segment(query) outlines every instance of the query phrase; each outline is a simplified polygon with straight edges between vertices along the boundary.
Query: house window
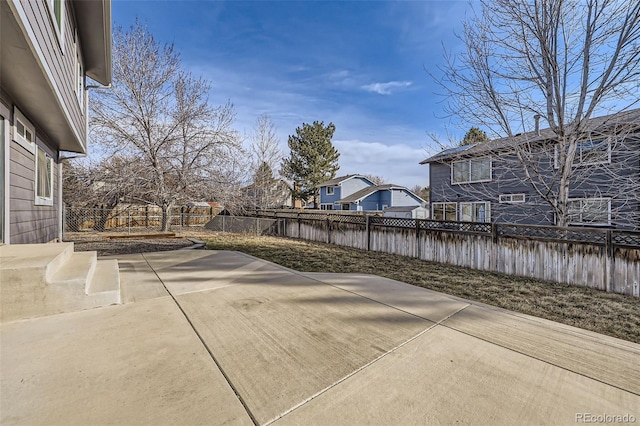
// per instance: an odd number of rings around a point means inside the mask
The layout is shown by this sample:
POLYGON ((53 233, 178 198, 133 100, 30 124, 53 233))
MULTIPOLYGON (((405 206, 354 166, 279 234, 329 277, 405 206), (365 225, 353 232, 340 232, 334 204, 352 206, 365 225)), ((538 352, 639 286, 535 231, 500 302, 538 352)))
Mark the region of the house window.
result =
POLYGON ((62 47, 63 40, 62 33, 63 35, 64 9, 64 0, 47 0, 48 5, 50 13, 54 26, 57 37, 60 44, 62 47))
POLYGON ((18 109, 19 108, 14 107, 14 123, 13 140, 21 145, 30 152, 34 153, 35 132, 35 128, 18 109))
POLYGON ((525 202, 525 194, 503 194, 499 195, 499 203, 506 203, 510 204, 523 203, 525 202))
POLYGON ((608 198, 586 198, 582 199, 569 199, 567 207, 569 222, 571 224, 609 225, 611 222, 611 200, 608 198))
POLYGON ((492 165, 490 157, 482 157, 484 158, 471 159, 469 160, 453 162, 452 167, 452 184, 483 182, 490 181, 491 179, 491 171, 492 165))
POLYGON ((327 187, 326 190, 327 195, 333 195, 334 193, 334 187, 327 187))
POLYGON ((475 222, 490 222, 491 216, 490 214, 491 204, 490 202, 467 202, 465 203, 459 203, 460 221, 475 222))
POLYGON ((457 213, 456 211, 457 207, 457 203, 432 203, 432 218, 435 220, 440 220, 457 221, 457 213))
POLYGON ((36 187, 35 194, 35 205, 53 205, 53 159, 43 150, 39 147, 37 147, 35 174, 36 187))
MULTIPOLYGON (((590 139, 577 142, 575 155, 573 161, 573 166, 593 165, 611 163, 611 138, 605 137, 596 139, 590 139)), ((559 161, 558 146, 555 147, 555 168, 559 168, 559 161)))
POLYGON ((321 210, 333 210, 333 204, 321 204, 320 206, 321 210))

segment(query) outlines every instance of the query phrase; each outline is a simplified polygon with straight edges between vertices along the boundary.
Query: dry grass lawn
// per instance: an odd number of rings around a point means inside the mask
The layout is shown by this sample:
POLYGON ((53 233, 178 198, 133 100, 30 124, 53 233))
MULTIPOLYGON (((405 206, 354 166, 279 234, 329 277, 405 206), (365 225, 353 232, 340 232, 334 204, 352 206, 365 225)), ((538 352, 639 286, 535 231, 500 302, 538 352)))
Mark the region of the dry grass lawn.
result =
POLYGON ((474 270, 378 252, 371 252, 325 244, 284 238, 229 234, 197 236, 206 240, 208 249, 240 251, 302 272, 365 273, 382 276, 422 287, 574 326, 634 342, 640 343, 640 298, 602 292, 592 289, 474 270))

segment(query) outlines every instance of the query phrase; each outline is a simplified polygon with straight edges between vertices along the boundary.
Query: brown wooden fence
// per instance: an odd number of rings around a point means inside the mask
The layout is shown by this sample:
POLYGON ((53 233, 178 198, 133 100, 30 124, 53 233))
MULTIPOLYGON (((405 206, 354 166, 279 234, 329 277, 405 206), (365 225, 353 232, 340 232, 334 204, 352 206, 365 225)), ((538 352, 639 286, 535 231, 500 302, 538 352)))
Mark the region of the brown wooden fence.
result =
POLYGON ((278 220, 277 232, 283 236, 323 242, 367 250, 385 252, 466 267, 588 287, 640 297, 640 232, 591 228, 565 228, 541 226, 440 221, 317 213, 285 212, 256 212, 257 216, 278 220))

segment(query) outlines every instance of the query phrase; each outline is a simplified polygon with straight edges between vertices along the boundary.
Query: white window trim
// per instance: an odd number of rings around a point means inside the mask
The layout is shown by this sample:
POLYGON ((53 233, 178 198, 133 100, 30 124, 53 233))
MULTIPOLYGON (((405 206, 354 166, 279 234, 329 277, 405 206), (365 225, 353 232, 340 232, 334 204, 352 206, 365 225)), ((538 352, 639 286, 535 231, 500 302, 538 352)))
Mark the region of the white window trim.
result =
POLYGON ((31 122, 24 116, 18 108, 14 106, 13 125, 12 127, 13 139, 16 142, 28 151, 33 154, 35 151, 35 139, 36 137, 35 128, 31 122), (18 133, 17 126, 19 121, 25 129, 30 131, 33 139, 32 141, 27 140, 26 138, 18 133))
POLYGON ((438 205, 442 205, 443 207, 443 218, 442 220, 446 221, 446 205, 455 205, 456 219, 457 221, 458 207, 458 203, 456 202, 434 202, 432 203, 431 204, 431 216, 435 221, 435 206, 438 205))
POLYGON ((473 206, 476 204, 485 204, 485 221, 480 223, 491 223, 491 201, 470 201, 468 202, 458 202, 458 208, 457 215, 459 221, 470 222, 479 222, 475 220, 468 221, 463 219, 462 214, 462 205, 471 205, 472 213, 473 215, 473 206))
POLYGON ((327 187, 326 188, 326 194, 329 195, 334 195, 335 191, 333 186, 329 186, 327 187))
POLYGON ((35 153, 35 165, 34 194, 34 204, 41 206, 53 206, 53 169, 54 171, 53 158, 45 150, 38 146, 37 145, 35 153), (50 165, 50 178, 49 176, 50 187, 49 189, 50 197, 46 197, 38 196, 38 174, 39 172, 38 151, 42 151, 45 155, 48 160, 50 165))
POLYGON ((461 185, 477 183, 490 182, 493 180, 492 171, 493 173, 493 164, 492 157, 488 156, 483 156, 485 157, 481 157, 471 158, 466 160, 452 161, 450 168, 450 175, 451 173, 450 180, 452 185, 461 185), (471 161, 476 160, 484 159, 485 158, 489 158, 489 178, 481 180, 471 180, 460 182, 454 182, 454 163, 467 162, 469 165, 469 179, 471 176, 471 161))
POLYGON ((321 203, 320 205, 320 209, 323 210, 334 210, 334 204, 332 203, 321 203), (331 207, 332 208, 327 208, 327 207, 331 207))
POLYGON ((500 194, 499 197, 499 203, 504 204, 516 204, 525 203, 526 201, 526 194, 522 193, 519 193, 515 194, 500 194), (523 199, 519 200, 514 201, 513 198, 515 196, 521 196, 522 198, 523 199))
MULTIPOLYGON (((592 165, 611 164, 612 144, 612 137, 610 136, 608 137, 603 137, 602 139, 606 140, 607 146, 607 160, 603 161, 582 162, 582 151, 580 147, 582 143, 587 141, 577 141, 576 151, 572 165, 572 167, 579 167, 592 165)), ((556 144, 554 148, 554 168, 557 169, 559 168, 559 146, 556 144)))
POLYGON ((84 112, 85 104, 84 94, 85 88, 84 73, 84 65, 82 61, 81 49, 78 40, 78 36, 76 31, 74 43, 75 59, 74 61, 75 65, 74 69, 75 77, 75 81, 74 90, 81 111, 84 112))
POLYGON ((607 201, 607 223, 601 222, 582 222, 584 221, 576 222, 568 222, 569 225, 576 225, 585 226, 583 225, 592 226, 590 225, 597 226, 611 226, 611 198, 603 197, 585 197, 581 198, 570 198, 567 200, 568 202, 583 201, 607 201))
POLYGON ((64 55, 64 26, 66 15, 66 11, 65 0, 60 0, 61 4, 60 21, 60 25, 57 23, 54 9, 55 5, 55 0, 45 0, 48 8, 52 26, 57 37, 57 40, 63 55, 64 55))

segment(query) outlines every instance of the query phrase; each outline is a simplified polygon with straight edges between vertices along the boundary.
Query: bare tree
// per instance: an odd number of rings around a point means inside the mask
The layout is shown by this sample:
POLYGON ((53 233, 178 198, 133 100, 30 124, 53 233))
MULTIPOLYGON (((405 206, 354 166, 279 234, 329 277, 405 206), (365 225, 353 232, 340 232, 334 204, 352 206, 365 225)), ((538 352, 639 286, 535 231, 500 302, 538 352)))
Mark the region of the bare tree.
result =
POLYGON ((374 185, 378 186, 387 183, 387 181, 384 177, 376 175, 370 174, 366 174, 363 176, 375 184, 374 185))
POLYGON ((217 166, 227 157, 241 148, 238 134, 231 127, 235 118, 233 107, 229 104, 214 108, 208 103, 209 82, 192 76, 181 68, 179 57, 171 45, 160 46, 141 23, 137 22, 128 31, 118 28, 114 31, 113 60, 113 86, 111 90, 97 92, 92 102, 91 123, 109 154, 117 153, 127 158, 135 158, 139 164, 139 173, 136 180, 136 196, 140 201, 157 205, 162 209, 162 229, 166 230, 170 224, 171 207, 190 200, 208 197, 216 183, 224 185, 224 175, 217 166))
POLYGON ((250 188, 250 201, 253 207, 262 208, 267 208, 272 207, 276 203, 278 198, 275 172, 282 158, 275 126, 267 114, 261 114, 256 121, 253 134, 250 140, 251 169, 253 172, 253 182, 250 188))
MULTIPOLYGON (((505 136, 512 139, 511 149, 502 153, 514 167, 504 173, 517 173, 554 215, 559 226, 569 224, 577 206, 570 201, 570 191, 580 192, 581 180, 594 173, 579 165, 594 164, 583 159, 583 151, 588 145, 614 134, 612 149, 620 146, 630 159, 637 155, 637 145, 631 145, 619 136, 637 137, 627 123, 613 122, 614 118, 599 128, 593 126, 593 118, 630 109, 639 102, 638 83, 640 76, 640 2, 611 0, 480 0, 477 12, 465 22, 461 38, 466 48, 460 55, 448 56, 441 83, 449 100, 447 111, 465 123, 473 123, 489 129, 493 136, 505 136), (539 121, 550 130, 542 137, 551 143, 544 143, 537 131, 525 133, 539 127, 539 121)), ((638 197, 638 179, 625 179, 626 175, 617 169, 620 163, 599 161, 599 175, 610 177, 625 188, 610 197, 638 197)))

